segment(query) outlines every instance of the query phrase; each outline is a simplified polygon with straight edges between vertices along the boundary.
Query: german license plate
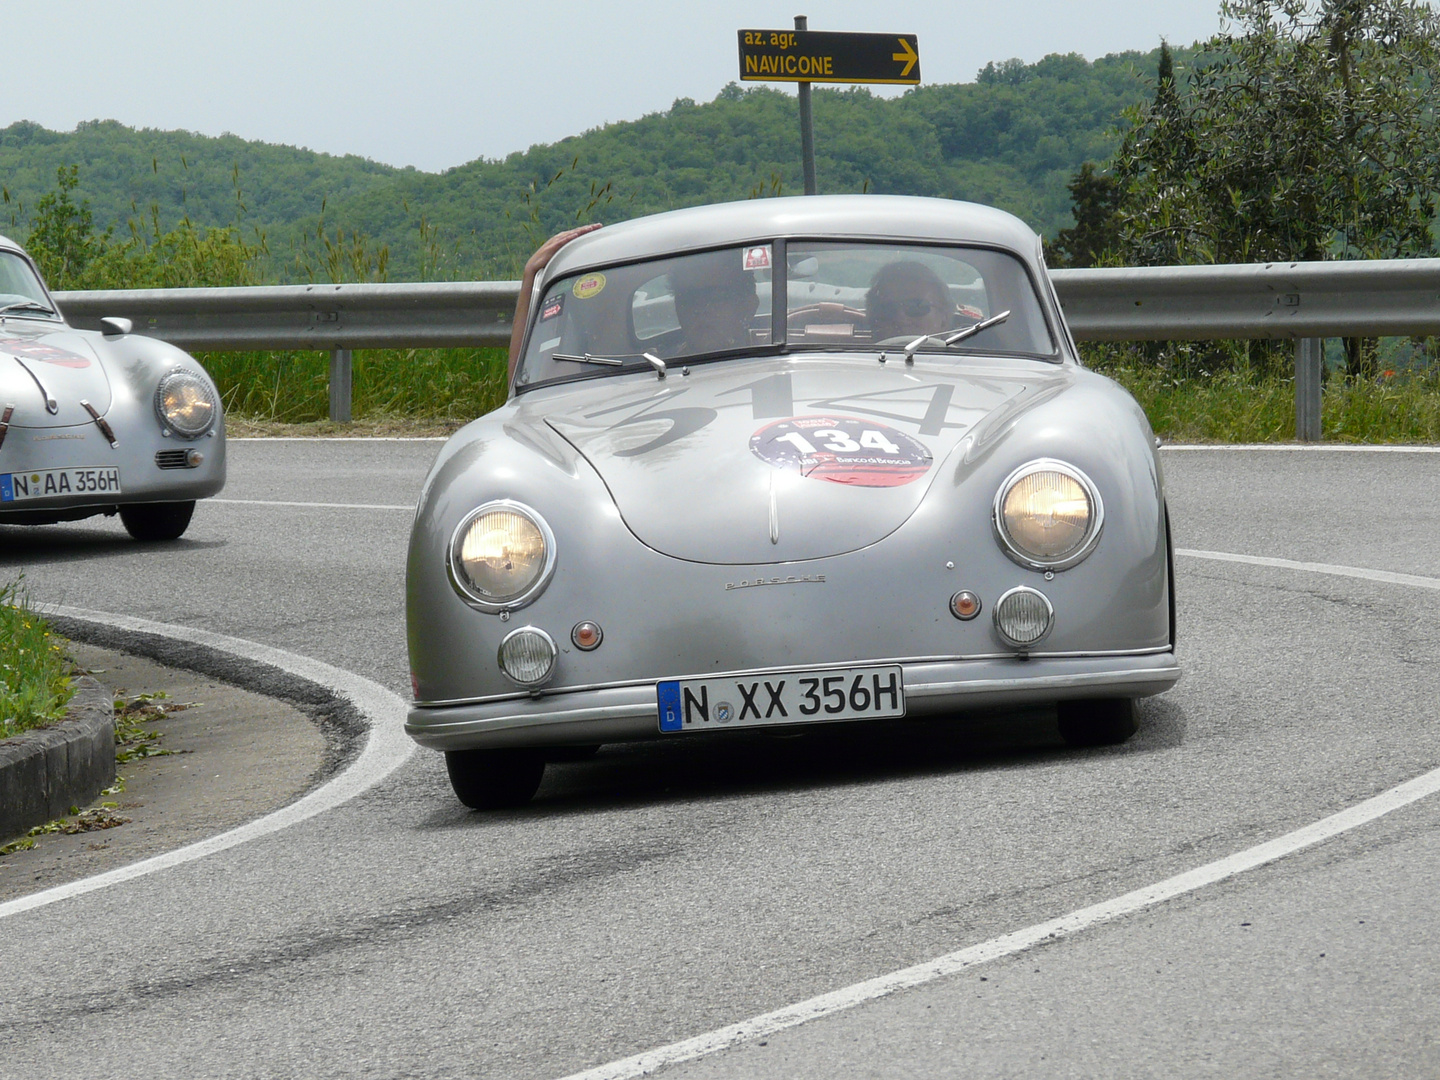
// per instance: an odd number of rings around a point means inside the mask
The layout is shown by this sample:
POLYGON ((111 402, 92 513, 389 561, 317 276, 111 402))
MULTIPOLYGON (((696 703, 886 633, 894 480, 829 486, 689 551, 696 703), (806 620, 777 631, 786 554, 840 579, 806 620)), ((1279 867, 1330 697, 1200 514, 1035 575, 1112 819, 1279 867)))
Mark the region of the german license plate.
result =
POLYGON ((814 671, 797 671, 658 682, 656 691, 661 732, 712 730, 723 728, 782 725, 824 721, 899 717, 905 715, 903 677, 899 664, 814 671))
POLYGON ((0 502, 7 503, 26 501, 30 499, 71 495, 100 494, 117 494, 121 491, 119 471, 113 467, 76 468, 40 470, 20 473, 0 474, 0 502))

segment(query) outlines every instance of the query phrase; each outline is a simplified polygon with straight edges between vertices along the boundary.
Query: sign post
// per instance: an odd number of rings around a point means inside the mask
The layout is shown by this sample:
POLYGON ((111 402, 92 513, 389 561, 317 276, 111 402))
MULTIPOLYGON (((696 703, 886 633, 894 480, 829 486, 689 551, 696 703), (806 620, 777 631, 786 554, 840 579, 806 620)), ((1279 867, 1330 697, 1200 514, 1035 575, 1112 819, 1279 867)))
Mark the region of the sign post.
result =
MULTIPOLYGON (((804 195, 817 195, 817 185, 814 147, 813 118, 811 96, 811 82, 801 81, 797 85, 800 126, 801 130, 802 166, 804 195)), ((796 32, 808 31, 808 16, 799 15, 794 18, 796 32)))
POLYGON ((798 89, 805 195, 816 194, 813 129, 810 88, 812 82, 919 85, 920 73, 916 35, 810 32, 806 16, 795 16, 795 31, 761 30, 738 30, 741 81, 796 82, 798 89))

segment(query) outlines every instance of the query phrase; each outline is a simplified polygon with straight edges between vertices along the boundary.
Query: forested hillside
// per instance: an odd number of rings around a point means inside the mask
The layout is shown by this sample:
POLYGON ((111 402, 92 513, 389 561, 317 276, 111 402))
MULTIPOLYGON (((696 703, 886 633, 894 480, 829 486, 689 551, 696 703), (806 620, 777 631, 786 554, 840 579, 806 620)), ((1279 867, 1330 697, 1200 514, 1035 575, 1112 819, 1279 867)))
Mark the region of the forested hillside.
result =
MULTIPOLYGON (((365 235, 370 248, 388 247, 390 280, 427 276, 509 276, 539 238, 575 219, 611 221, 686 205, 800 191, 799 137, 794 98, 770 88, 731 85, 708 104, 679 99, 669 111, 603 127, 496 161, 481 160, 437 174, 222 136, 131 129, 110 120, 83 124, 74 133, 56 133, 22 121, 0 131, 0 178, 8 204, 4 228, 24 240, 31 214, 62 164, 79 166, 76 200, 88 200, 97 230, 157 216, 165 229, 186 216, 198 226, 241 224, 247 237, 260 228, 268 237, 274 278, 294 279, 301 264, 290 254, 320 227, 365 235)), ((879 99, 863 89, 817 89, 813 96, 820 191, 934 195, 988 202, 1009 209, 1049 236, 1071 223, 1066 184, 1085 160, 1105 160, 1113 151, 1123 108, 1146 99, 1156 54, 1122 53, 1090 62, 1076 55, 1053 55, 1029 66, 1016 61, 988 65, 972 83, 920 87, 896 99, 879 99)))

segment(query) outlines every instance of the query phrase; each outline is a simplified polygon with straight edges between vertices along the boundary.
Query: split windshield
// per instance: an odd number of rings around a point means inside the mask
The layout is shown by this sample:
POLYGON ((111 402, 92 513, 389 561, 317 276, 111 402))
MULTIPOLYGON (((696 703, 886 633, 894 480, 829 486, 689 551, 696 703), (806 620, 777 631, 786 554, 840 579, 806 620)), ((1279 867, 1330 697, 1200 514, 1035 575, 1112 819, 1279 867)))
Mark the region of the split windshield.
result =
POLYGON ((918 337, 924 339, 915 352, 1008 354, 1056 360, 1058 352, 1029 276, 1015 256, 991 249, 884 243, 790 241, 784 248, 784 274, 775 273, 780 244, 747 245, 612 267, 557 279, 547 286, 537 309, 516 386, 650 368, 646 353, 667 363, 704 361, 762 351, 903 349, 918 337), (1008 317, 947 347, 943 338, 1006 312, 1008 317), (773 318, 776 283, 785 282, 784 322, 773 318))

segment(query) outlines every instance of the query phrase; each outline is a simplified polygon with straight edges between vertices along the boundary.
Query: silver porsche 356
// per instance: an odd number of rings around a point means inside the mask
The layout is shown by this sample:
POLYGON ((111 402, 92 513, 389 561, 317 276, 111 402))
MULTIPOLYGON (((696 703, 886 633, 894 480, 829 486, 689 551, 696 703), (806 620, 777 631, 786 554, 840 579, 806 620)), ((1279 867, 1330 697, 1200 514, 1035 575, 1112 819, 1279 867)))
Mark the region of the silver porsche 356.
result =
POLYGON ((118 512, 128 533, 140 540, 174 540, 187 529, 197 499, 218 493, 225 481, 225 441, 219 394, 205 370, 186 353, 164 342, 132 334, 129 319, 104 318, 100 332, 69 327, 29 257, 18 245, 0 236, 0 524, 49 524, 118 512))
POLYGON ((537 280, 509 402, 458 432, 442 450, 423 487, 408 553, 408 640, 415 694, 406 729, 420 744, 444 751, 455 794, 472 808, 514 805, 532 797, 548 760, 571 758, 601 743, 770 726, 887 720, 1014 704, 1055 704, 1061 733, 1073 745, 1120 742, 1136 730, 1134 701, 1176 683, 1172 565, 1162 473, 1148 420, 1127 392, 1081 365, 1032 231, 1011 215, 975 204, 905 197, 837 196, 762 200, 677 211, 606 227, 563 246, 537 280))

